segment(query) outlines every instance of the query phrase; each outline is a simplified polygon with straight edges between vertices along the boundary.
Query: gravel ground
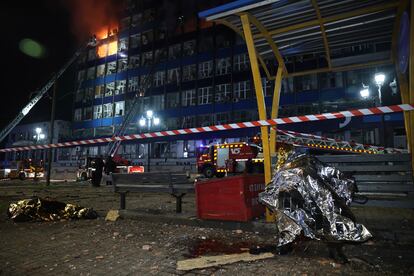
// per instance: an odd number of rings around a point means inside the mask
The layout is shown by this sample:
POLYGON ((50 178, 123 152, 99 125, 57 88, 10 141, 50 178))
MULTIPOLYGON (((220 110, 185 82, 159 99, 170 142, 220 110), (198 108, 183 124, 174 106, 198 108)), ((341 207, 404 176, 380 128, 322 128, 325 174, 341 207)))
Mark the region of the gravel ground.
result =
MULTIPOLYGON (((214 268, 202 269, 185 272, 176 270, 176 261, 201 256, 226 254, 244 252, 253 248, 265 248, 273 245, 275 238, 272 234, 231 230, 218 229, 124 219, 113 222, 107 222, 101 217, 95 220, 14 223, 7 218, 6 211, 8 204, 12 201, 36 195, 92 207, 102 215, 109 209, 118 209, 119 199, 108 187, 92 188, 86 183, 56 183, 49 187, 28 181, 21 182, 3 181, 0 185, 0 269, 0 275, 152 275, 236 275, 249 275, 253 274, 272 275, 280 275, 367 274, 409 275, 414 273, 414 254, 411 243, 401 243, 383 240, 373 240, 361 245, 346 245, 343 250, 351 262, 344 264, 336 262, 329 258, 327 247, 321 242, 303 242, 295 246, 293 252, 285 255, 277 255, 273 258, 254 262, 230 264, 214 268)), ((175 199, 165 194, 131 194, 127 201, 127 206, 158 213, 174 214, 175 199)), ((186 196, 184 200, 183 210, 189 212, 194 212, 194 196, 186 196)))

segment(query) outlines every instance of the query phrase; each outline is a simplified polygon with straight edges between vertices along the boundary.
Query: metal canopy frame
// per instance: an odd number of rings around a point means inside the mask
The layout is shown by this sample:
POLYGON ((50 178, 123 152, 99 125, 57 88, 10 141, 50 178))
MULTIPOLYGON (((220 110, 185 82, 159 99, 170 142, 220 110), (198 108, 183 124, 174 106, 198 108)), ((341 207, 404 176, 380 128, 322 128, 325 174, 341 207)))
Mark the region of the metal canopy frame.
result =
MULTIPOLYGON (((283 78, 324 72, 353 70, 363 68, 393 64, 397 59, 396 42, 398 37, 401 14, 408 9, 409 0, 294 0, 239 0, 198 13, 199 17, 229 27, 245 39, 248 51, 253 78, 260 120, 267 119, 267 115, 263 92, 259 62, 268 79, 275 81, 275 86, 272 105, 271 118, 277 118, 278 114, 281 83, 283 78), (392 53, 386 58, 379 59, 375 58, 368 62, 343 64, 335 66, 335 55, 353 45, 357 46, 364 42, 387 43, 392 44, 392 53), (284 61, 291 57, 307 55, 324 54, 326 61, 325 67, 296 72, 289 72, 284 61), (277 64, 277 75, 272 76, 267 66, 269 59, 271 64, 277 64)), ((398 82, 400 86, 403 103, 414 103, 414 80, 413 76, 414 68, 414 20, 410 21, 410 64, 409 68, 411 73, 408 78, 397 69, 398 82)), ((276 130, 272 128, 269 132, 267 127, 261 127, 265 166, 265 180, 268 184, 271 179, 271 158, 275 153, 276 130)), ((407 137, 410 153, 414 148, 414 111, 404 113, 407 137)), ((411 4, 411 15, 414 16, 414 4, 411 4)), ((272 220, 271 214, 267 213, 267 221, 272 220)), ((414 170, 414 154, 412 154, 412 164, 414 170)))

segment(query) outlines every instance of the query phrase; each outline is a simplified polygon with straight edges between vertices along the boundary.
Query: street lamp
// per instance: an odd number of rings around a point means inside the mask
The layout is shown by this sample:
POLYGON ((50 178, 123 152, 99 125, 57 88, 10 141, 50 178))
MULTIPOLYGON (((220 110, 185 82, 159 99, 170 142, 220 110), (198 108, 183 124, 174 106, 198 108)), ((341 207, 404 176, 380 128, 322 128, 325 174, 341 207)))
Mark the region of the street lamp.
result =
POLYGON ((382 105, 382 101, 381 88, 384 83, 385 79, 385 74, 381 73, 376 73, 374 77, 375 82, 378 87, 378 93, 379 101, 379 105, 382 105))
POLYGON ((32 137, 36 139, 36 143, 38 143, 40 139, 41 140, 45 139, 45 135, 46 134, 42 133, 42 129, 38 127, 36 128, 35 129, 36 135, 35 135, 32 137))
MULTIPOLYGON (((160 118, 154 116, 154 112, 152 110, 148 110, 145 112, 145 116, 142 116, 139 121, 139 125, 142 127, 148 126, 147 127, 147 131, 150 132, 151 128, 153 125, 156 126, 160 124, 160 118)), ((148 142, 147 147, 147 170, 149 173, 150 169, 150 158, 151 148, 151 144, 152 143, 148 142)))

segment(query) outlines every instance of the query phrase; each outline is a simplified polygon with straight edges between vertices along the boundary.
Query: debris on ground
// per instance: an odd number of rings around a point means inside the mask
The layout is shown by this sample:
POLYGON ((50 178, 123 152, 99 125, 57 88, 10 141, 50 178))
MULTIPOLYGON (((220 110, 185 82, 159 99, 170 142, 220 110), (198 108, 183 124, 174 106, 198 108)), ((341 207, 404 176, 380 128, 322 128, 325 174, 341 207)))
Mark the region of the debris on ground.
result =
POLYGON ((310 155, 292 153, 288 157, 285 164, 278 169, 271 182, 259 196, 259 200, 276 214, 276 223, 278 231, 278 246, 283 246, 289 244, 302 235, 309 238, 331 242, 363 242, 372 237, 371 233, 361 224, 356 223, 355 218, 350 208, 355 187, 354 180, 346 177, 338 169, 326 165, 310 155))
POLYGON ((206 256, 184 260, 178 261, 177 264, 177 270, 182 270, 187 271, 195 269, 199 269, 217 266, 239 262, 243 261, 246 262, 265 259, 274 257, 274 254, 270 253, 265 253, 254 255, 256 254, 244 253, 234 254, 214 256, 206 256))
POLYGON ((31 197, 33 198, 20 200, 16 202, 12 202, 9 206, 7 213, 9 218, 16 222, 33 221, 56 221, 74 219, 96 219, 98 216, 96 212, 91 208, 86 208, 73 204, 60 202, 55 200, 43 199, 39 197, 31 197))
POLYGON ((106 221, 115 221, 119 219, 120 217, 119 210, 109 210, 105 218, 106 221))

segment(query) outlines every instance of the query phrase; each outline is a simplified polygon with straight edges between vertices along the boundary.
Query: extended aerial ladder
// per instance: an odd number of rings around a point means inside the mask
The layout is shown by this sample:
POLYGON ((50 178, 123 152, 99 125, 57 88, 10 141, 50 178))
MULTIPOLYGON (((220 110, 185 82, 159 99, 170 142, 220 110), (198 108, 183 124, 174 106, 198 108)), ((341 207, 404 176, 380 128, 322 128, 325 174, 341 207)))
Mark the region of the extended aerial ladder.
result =
POLYGON ((86 49, 90 46, 96 46, 96 37, 93 37, 89 42, 77 50, 71 58, 64 65, 37 93, 29 102, 11 122, 0 132, 0 142, 2 142, 5 138, 21 121, 30 111, 43 97, 48 91, 62 75, 77 59, 85 49, 86 49))

